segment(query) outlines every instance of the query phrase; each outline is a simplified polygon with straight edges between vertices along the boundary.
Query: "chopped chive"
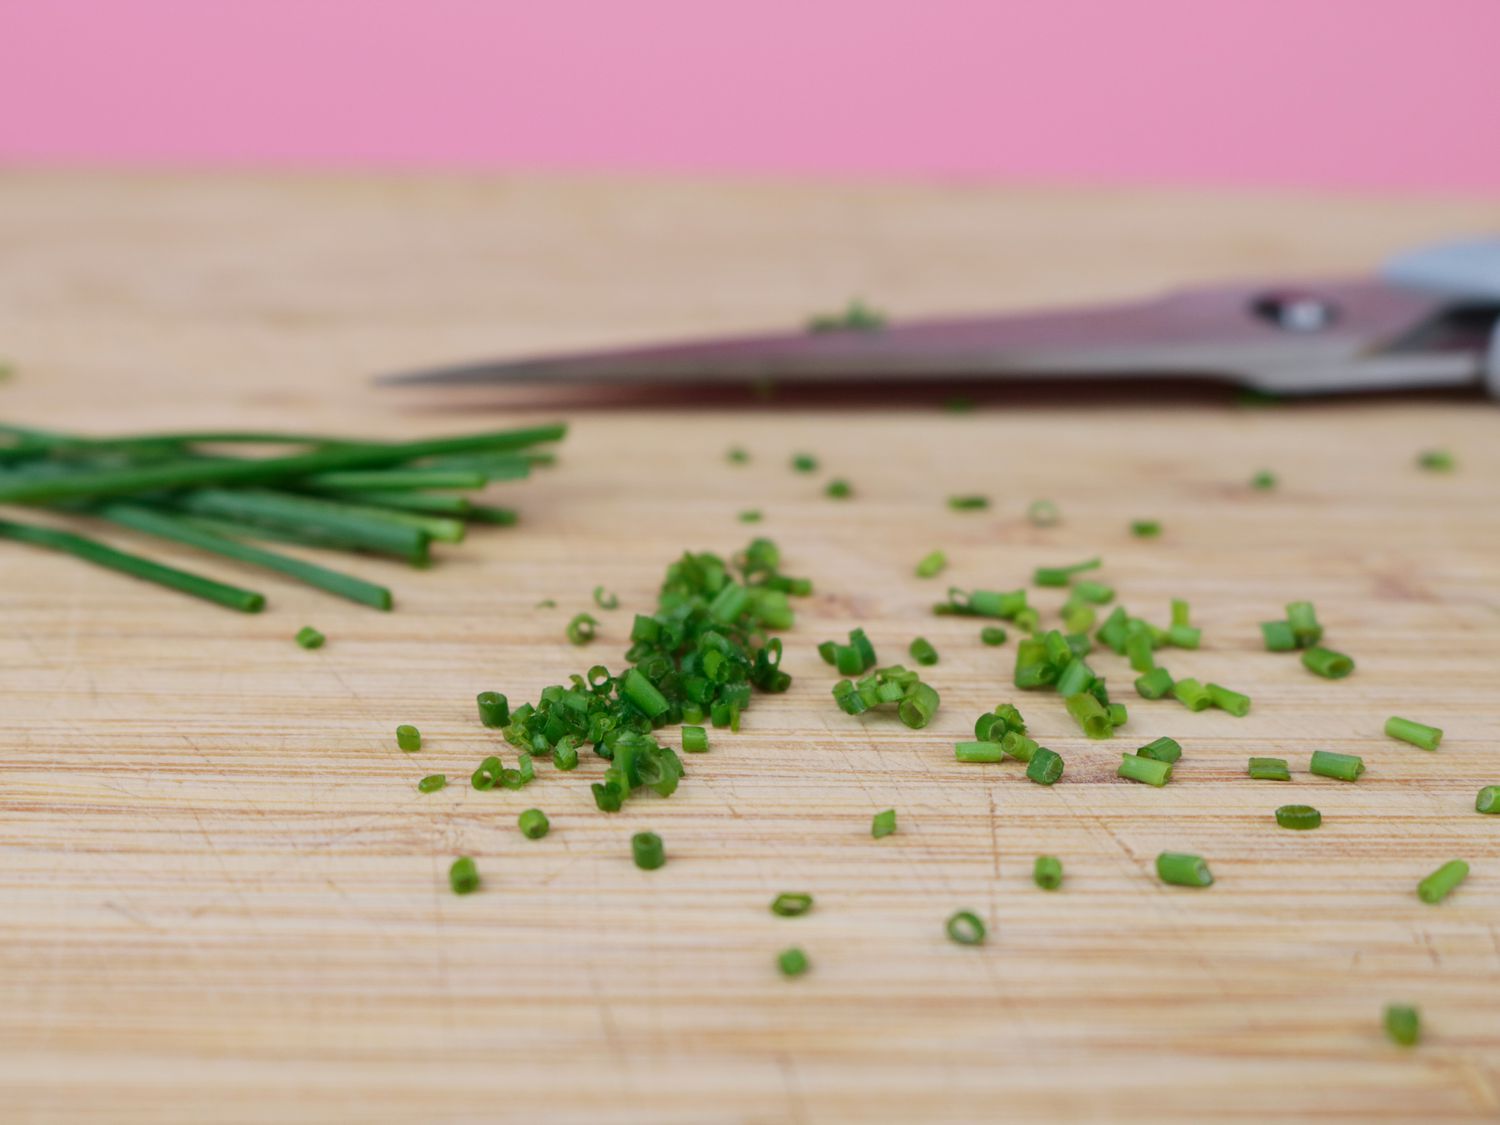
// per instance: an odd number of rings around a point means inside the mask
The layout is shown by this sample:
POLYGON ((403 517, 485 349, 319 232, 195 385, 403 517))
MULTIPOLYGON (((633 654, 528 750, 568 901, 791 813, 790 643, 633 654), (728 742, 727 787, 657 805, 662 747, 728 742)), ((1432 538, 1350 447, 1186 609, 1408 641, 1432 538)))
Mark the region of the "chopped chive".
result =
POLYGON ((533 840, 539 839, 547 835, 550 828, 550 823, 546 815, 541 810, 533 808, 521 813, 518 818, 518 826, 522 835, 533 840))
POLYGON ((1128 615, 1123 607, 1117 606, 1097 632, 1095 637, 1118 654, 1124 655, 1126 642, 1129 632, 1128 615))
POLYGON ((738 520, 743 523, 756 523, 761 522, 763 515, 761 511, 757 509, 748 509, 741 511, 738 515, 738 520))
POLYGON ((422 778, 417 784, 418 790, 424 794, 434 792, 445 787, 447 782, 446 774, 433 774, 422 778))
POLYGON ((1418 1010, 1414 1006, 1390 1004, 1385 1007, 1383 1021, 1387 1036, 1395 1043, 1402 1046, 1415 1046, 1420 1038, 1420 1019, 1418 1010))
POLYGON ((805 973, 809 966, 809 961, 804 952, 799 948, 791 947, 780 953, 777 958, 778 967, 783 976, 790 978, 796 977, 805 973))
POLYGON ((1213 703, 1208 691, 1196 679, 1185 677, 1174 681, 1172 692, 1176 699, 1193 712, 1199 712, 1208 709, 1213 703))
POLYGON ((1138 756, 1171 764, 1175 764, 1181 758, 1182 752, 1180 745, 1176 740, 1169 737, 1161 737, 1140 748, 1136 752, 1138 756))
POLYGON ((948 498, 948 507, 955 511, 971 511, 988 509, 990 502, 988 497, 983 495, 955 495, 948 498))
POLYGON ((617 609, 620 603, 618 597, 612 593, 607 592, 602 585, 594 588, 592 597, 596 605, 605 610, 617 609))
POLYGON ((992 741, 955 742, 955 757, 957 761, 968 763, 990 763, 999 762, 1002 757, 1001 743, 992 741))
POLYGON ((827 497, 837 499, 847 499, 853 495, 852 485, 846 480, 841 478, 837 478, 828 482, 824 490, 827 497))
POLYGON ((948 592, 949 601, 933 608, 935 613, 997 618, 1004 619, 1014 618, 1028 603, 1025 589, 1006 592, 979 590, 967 592, 953 586, 948 592))
POLYGON ((1008 731, 1001 739, 1001 747, 1006 756, 1020 761, 1029 763, 1035 755, 1040 746, 1036 741, 1017 731, 1008 731))
POLYGON ((909 646, 909 654, 920 665, 929 666, 938 663, 939 655, 936 650, 926 638, 916 637, 909 646))
POLYGON ((1037 630, 1039 623, 1039 613, 1034 607, 1024 606, 1018 610, 1011 619, 1017 628, 1034 634, 1037 630))
POLYGON ((1442 729, 1394 716, 1387 720, 1384 730, 1387 735, 1425 750, 1433 751, 1437 749, 1443 735, 1442 729))
POLYGON ((744 464, 750 462, 750 455, 748 451, 742 447, 738 446, 733 446, 726 452, 726 460, 732 464, 744 464))
POLYGON ((1092 605, 1071 600, 1061 609, 1061 619, 1066 630, 1071 634, 1084 634, 1092 627, 1096 620, 1096 612, 1092 605))
POLYGON ((1159 879, 1166 884, 1190 887, 1208 887, 1214 882, 1213 877, 1206 863, 1201 857, 1189 854, 1162 852, 1157 856, 1156 867, 1159 879))
POLYGON ((471 857, 461 856, 454 860, 450 867, 449 880, 452 891, 458 895, 467 895, 479 888, 480 878, 475 862, 471 857))
POLYGON ((1278 482, 1276 476, 1268 470, 1260 470, 1251 479, 1251 487, 1258 490, 1270 490, 1275 488, 1278 482))
POLYGON ((948 561, 944 552, 935 549, 926 555, 916 565, 915 572, 918 577, 927 578, 934 577, 946 568, 948 561))
POLYGON ((1437 904, 1449 896, 1469 875, 1469 866, 1465 861, 1456 859, 1447 862, 1418 883, 1417 893, 1422 902, 1429 904, 1437 904))
POLYGON ((644 870, 653 870, 662 867, 666 860, 663 843, 657 834, 650 832, 635 833, 631 840, 632 855, 636 866, 644 870))
POLYGON ((1139 782, 1160 788, 1171 780, 1172 772, 1172 763, 1134 754, 1124 753, 1116 775, 1124 779, 1139 782))
POLYGON ((1034 501, 1029 506, 1027 512, 1027 518, 1032 525, 1040 527, 1055 526, 1060 520, 1060 512, 1058 508, 1052 501, 1043 499, 1034 501))
POLYGON ((1105 707, 1112 727, 1119 727, 1125 725, 1128 720, 1128 710, 1125 704, 1117 702, 1111 702, 1105 707))
POLYGON ((945 923, 945 930, 950 939, 957 943, 965 945, 978 945, 984 943, 986 936, 986 928, 982 920, 971 911, 959 911, 950 916, 945 923))
POLYGON ((1161 534, 1161 524, 1156 520, 1134 520, 1130 526, 1131 533, 1137 538, 1155 538, 1161 534))
POLYGON ((939 693, 928 684, 919 681, 911 685, 900 702, 898 708, 898 716, 907 727, 913 729, 921 729, 928 724, 940 705, 939 693))
POLYGON ((1309 830, 1318 828, 1322 821, 1320 810, 1306 805, 1285 805, 1277 808, 1274 813, 1277 824, 1283 828, 1297 830, 1309 830))
POLYGON ((817 459, 809 454, 802 453, 794 455, 791 461, 791 466, 795 472, 808 473, 816 472, 819 466, 817 459))
POLYGON ((555 608, 557 604, 555 600, 550 598, 545 598, 536 603, 534 607, 539 609, 546 608, 555 608))
POLYGON ((1133 671, 1146 674, 1155 668, 1154 647, 1150 634, 1145 631, 1138 631, 1128 637, 1125 643, 1126 654, 1133 671))
POLYGON ((1190 605, 1186 600, 1173 598, 1170 603, 1170 625, 1175 626, 1186 626, 1190 624, 1190 605))
POLYGON ((1173 690, 1174 686, 1173 678, 1165 668, 1155 667, 1135 680, 1135 687, 1139 695, 1149 700, 1159 700, 1173 690))
POLYGON ((1322 677, 1330 679, 1340 679, 1346 677, 1354 670, 1355 664, 1352 658, 1344 654, 1321 647, 1313 647, 1304 650, 1301 654, 1301 661, 1309 670, 1322 677))
POLYGON ((503 771, 499 757, 491 755, 483 760, 471 776, 471 783, 473 788, 480 791, 489 791, 500 783, 503 771))
POLYGON ((478 694, 476 698, 479 716, 482 725, 488 728, 503 728, 510 723, 510 711, 507 697, 497 692, 487 691, 478 694))
POLYGON ((1225 688, 1212 682, 1204 685, 1213 706, 1237 717, 1243 717, 1250 712, 1251 702, 1248 696, 1225 688))
POLYGON ((578 763, 578 752, 576 746, 560 741, 552 750, 552 759, 554 767, 561 771, 567 772, 575 769, 578 763))
POLYGON ((594 638, 598 621, 588 613, 578 613, 570 620, 565 628, 565 635, 570 642, 575 645, 584 645, 594 638))
POLYGON ((405 752, 414 752, 421 749, 421 733, 414 725, 403 724, 396 727, 396 739, 399 749, 405 752))
POLYGON ((1495 814, 1500 813, 1500 786, 1491 785, 1483 787, 1477 792, 1475 805, 1476 811, 1486 814, 1495 814))
POLYGON ((1038 785, 1050 786, 1060 779, 1064 771, 1064 762, 1060 755, 1047 748, 1038 746, 1033 752, 1028 764, 1026 774, 1027 778, 1038 785))
POLYGON ((1317 644, 1323 633, 1322 627, 1317 620, 1314 606, 1309 601, 1290 602, 1286 607, 1287 614, 1286 621, 1295 636, 1297 647, 1306 648, 1317 644))
POLYGON ((796 917, 807 913, 811 910, 814 901, 812 894, 802 893, 781 893, 771 902, 771 911, 778 916, 787 917, 796 917))
POLYGON ((1081 602, 1099 605, 1108 603, 1114 600, 1115 592, 1113 588, 1101 583, 1085 580, 1075 582, 1072 588, 1071 597, 1081 602))
POLYGON ((1083 731, 1087 738, 1097 740, 1111 737, 1113 729, 1106 708, 1092 695, 1083 690, 1065 697, 1065 707, 1069 714, 1083 731))
POLYGON ((1298 646, 1296 634, 1288 621, 1263 621, 1260 626, 1266 650, 1279 652, 1295 650, 1298 646))
POLYGON ((1074 575, 1099 568, 1102 564, 1102 560, 1096 557, 1076 564, 1061 566, 1035 568, 1033 576, 1033 584, 1045 587, 1059 587, 1066 586, 1071 582, 1074 575))
POLYGON ((897 815, 895 809, 888 809, 874 815, 872 822, 871 834, 873 838, 879 839, 893 834, 897 827, 897 815))
POLYGON ((1190 626, 1174 624, 1167 629, 1166 634, 1167 643, 1174 647, 1189 649, 1196 649, 1200 647, 1201 630, 1190 626))
POLYGON ((1451 472, 1456 466, 1456 458, 1447 450, 1425 450, 1418 455, 1417 462, 1418 466, 1424 470, 1440 472, 1451 472))
POLYGON ((1257 780, 1290 781, 1290 773, 1287 762, 1283 759, 1271 757, 1250 757, 1248 768, 1248 777, 1257 780))
POLYGON ((1063 867, 1059 857, 1048 855, 1041 855, 1035 859, 1033 869, 1033 880, 1038 887, 1045 890, 1055 890, 1061 885, 1063 877, 1063 867))
POLYGON ((707 733, 704 727, 699 725, 686 725, 682 728, 681 737, 682 745, 684 752, 693 753, 700 753, 707 752, 709 748, 707 733))
POLYGON ((980 630, 980 641, 987 646, 996 646, 1003 645, 1007 639, 1006 630, 998 626, 986 626, 980 630))
POLYGON ((312 626, 303 626, 295 636, 295 640, 298 645, 309 650, 320 648, 324 645, 326 638, 324 634, 312 626))
POLYGON ((1354 782, 1364 772, 1365 767, 1361 757, 1319 750, 1310 755, 1309 771, 1313 774, 1343 781, 1354 782))

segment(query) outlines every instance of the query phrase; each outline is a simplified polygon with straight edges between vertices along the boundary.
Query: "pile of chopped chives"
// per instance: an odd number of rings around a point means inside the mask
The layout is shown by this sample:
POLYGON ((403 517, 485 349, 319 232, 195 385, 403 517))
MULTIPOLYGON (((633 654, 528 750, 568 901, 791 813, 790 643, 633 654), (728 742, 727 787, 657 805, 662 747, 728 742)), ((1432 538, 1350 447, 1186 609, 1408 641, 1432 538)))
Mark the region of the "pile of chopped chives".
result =
POLYGON ((835 667, 840 674, 847 676, 859 675, 874 667, 878 660, 872 644, 862 628, 856 628, 848 633, 849 641, 845 646, 833 641, 822 642, 817 649, 824 662, 835 667))
POLYGON ((856 681, 844 678, 835 684, 832 691, 836 704, 848 715, 858 715, 883 705, 896 705, 899 719, 910 729, 920 729, 928 724, 936 713, 940 704, 939 693, 915 673, 899 665, 878 669, 856 681))

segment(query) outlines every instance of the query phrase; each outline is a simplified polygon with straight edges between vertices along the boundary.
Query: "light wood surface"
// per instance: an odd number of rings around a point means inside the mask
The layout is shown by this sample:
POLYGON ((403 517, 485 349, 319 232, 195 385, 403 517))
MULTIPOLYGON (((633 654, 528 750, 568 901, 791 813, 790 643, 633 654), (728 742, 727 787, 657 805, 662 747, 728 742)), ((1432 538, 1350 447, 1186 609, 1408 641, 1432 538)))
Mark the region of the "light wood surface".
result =
MULTIPOLYGON (((671 1122, 1466 1120, 1500 1115, 1500 820, 1473 812, 1475 789, 1500 782, 1500 447, 1494 406, 1450 399, 1250 410, 1215 404, 1059 405, 976 412, 579 412, 557 469, 495 493, 525 513, 519 528, 480 532, 425 573, 365 560, 353 568, 396 586, 399 610, 384 616, 178 548, 157 555, 265 589, 268 611, 246 618, 19 547, 0 546, 0 1115, 8 1119, 671 1122), (498 688, 517 702, 592 662, 619 663, 631 611, 649 606, 663 566, 686 547, 731 552, 753 529, 779 541, 789 570, 817 583, 787 639, 793 690, 754 702, 740 735, 717 733, 674 798, 638 797, 617 817, 594 812, 587 788, 601 762, 514 793, 472 791, 465 778, 495 740, 475 722, 473 693, 498 688), (1166 665, 1250 693, 1248 719, 1135 701, 1123 660, 1096 659, 1132 710, 1113 743, 1082 742, 1053 695, 1023 697, 1008 685, 1013 648, 981 648, 975 623, 929 616, 941 585, 1017 586, 1035 566, 1096 554, 1129 608, 1161 620, 1173 595, 1191 599, 1205 644, 1166 665), (890 662, 921 632, 939 647, 942 711, 927 731, 838 713, 814 645, 859 623, 890 662), (1069 764, 1055 789, 1029 785, 1014 766, 956 766, 951 747, 981 710, 1010 698, 1069 764), (1332 684, 1259 647, 1256 625, 1294 597, 1315 600, 1332 644, 1359 659, 1354 677, 1332 684), (1160 791, 1115 780, 1118 754, 1165 733, 1186 747, 1176 782, 1160 791), (1202 853, 1219 881, 1199 892, 1158 885, 1151 861, 1162 848, 1202 853), (623 599, 587 651, 563 643, 563 624, 602 582, 623 599), (1406 1052, 1383 1039, 1381 1009, 1392 999, 1421 1005, 1425 1042, 1406 1052), (1414 883, 1454 855, 1475 869, 1451 901, 1423 906, 1414 883), (1364 754, 1369 772, 1352 786, 1303 773, 1313 748, 1364 754), (1390 713, 1441 724, 1448 734, 1434 755, 1383 738, 1390 713), (803 448, 858 489, 841 505, 786 465, 803 448), (957 908, 977 910, 992 928, 984 948, 953 946, 941 924, 957 908), (630 865, 630 833, 661 832, 671 860, 654 873, 630 865), (444 871, 456 853, 478 857, 483 893, 451 896, 444 871), (1319 831, 1280 831, 1271 810, 1296 801, 1324 811, 1319 831), (1292 784, 1248 782, 1249 754, 1289 757, 1292 784), (1068 880, 1052 895, 1031 886, 1033 857, 1062 856, 1068 880), (783 889, 816 894, 809 917, 780 920, 766 906, 783 889), (1412 456, 1429 445, 1456 451, 1457 474, 1418 473, 1412 456), (780 980, 772 957, 794 943, 813 960, 806 978, 780 980), (942 582, 914 579, 912 563, 936 546, 953 559, 942 582), (525 841, 514 817, 533 804, 552 816, 551 836, 525 841), (1040 495, 1060 504, 1061 526, 1032 529, 1022 513, 1040 495), (950 513, 943 498, 957 490, 993 496, 990 513, 950 513), (419 724, 426 746, 413 758, 393 747, 396 723, 419 724), (870 814, 894 806, 900 834, 873 842, 870 814), (290 640, 308 622, 331 638, 311 654, 290 640), (1160 541, 1132 540, 1128 520, 1161 518, 1160 541), (424 797, 414 781, 440 770, 457 783, 424 797), (1270 495, 1245 485, 1264 466, 1282 478, 1270 495), (748 467, 723 462, 731 442, 753 451, 748 467)), ((438 360, 792 322, 858 292, 895 313, 955 311, 1128 294, 1201 278, 1364 269, 1404 245, 1500 226, 1500 207, 1488 203, 818 186, 10 174, 0 184, 0 345, 17 371, 0 389, 0 416, 40 426, 106 431, 231 424, 398 435, 466 429, 542 415, 439 413, 369 387, 369 374, 438 360)))

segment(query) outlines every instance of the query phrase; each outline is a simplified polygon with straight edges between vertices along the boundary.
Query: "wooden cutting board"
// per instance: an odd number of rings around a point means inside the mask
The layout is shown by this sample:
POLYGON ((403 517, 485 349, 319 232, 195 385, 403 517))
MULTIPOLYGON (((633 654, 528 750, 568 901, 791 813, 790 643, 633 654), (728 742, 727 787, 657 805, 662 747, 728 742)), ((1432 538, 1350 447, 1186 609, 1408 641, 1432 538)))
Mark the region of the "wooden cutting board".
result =
MULTIPOLYGON (((558 467, 494 493, 524 512, 520 527, 476 533, 426 573, 363 560, 350 568, 396 587, 399 610, 386 616, 171 547, 156 555, 264 589, 269 609, 247 618, 8 544, 0 548, 0 1104, 7 1119, 645 1122, 1460 1120, 1500 1114, 1500 820, 1473 812, 1475 790, 1500 781, 1500 445, 1494 406, 1451 400, 1341 403, 1261 409, 1195 402, 897 411, 578 411, 558 467), (787 638, 791 692, 755 702, 738 736, 717 732, 675 797, 598 814, 586 789, 601 762, 516 793, 472 791, 465 778, 496 740, 475 722, 474 693, 497 688, 518 702, 590 663, 620 661, 631 611, 649 607, 663 567, 686 547, 730 552, 754 530, 780 542, 788 569, 816 582, 787 638), (1082 742, 1054 696, 1022 696, 1008 685, 1013 648, 982 648, 974 622, 929 615, 942 586, 1015 587, 1034 567, 1099 554, 1125 605, 1159 621, 1173 596, 1189 598, 1205 644, 1164 660, 1172 670, 1249 692, 1249 718, 1135 701, 1123 660, 1095 661, 1131 704, 1131 721, 1111 744, 1082 742), (858 624, 892 662, 918 633, 937 644, 942 711, 926 731, 838 712, 813 646, 858 624), (1014 766, 958 766, 950 749, 979 711, 1011 699, 1069 764, 1056 788, 1029 785, 1014 766), (1315 600, 1332 644, 1358 658, 1355 676, 1330 684, 1260 646, 1256 625, 1297 597, 1315 600), (1115 780, 1118 754, 1167 733, 1185 745, 1177 781, 1160 791, 1115 780), (1161 849, 1202 853, 1219 881, 1199 892, 1159 885, 1151 863, 1161 849), (562 626, 601 583, 622 598, 586 651, 565 644, 562 626), (1473 863, 1471 879, 1440 907, 1417 901, 1416 880, 1454 855, 1473 863), (1385 1041, 1380 1013, 1391 1000, 1420 1004, 1427 1031, 1415 1051, 1385 1041), (1355 786, 1306 775, 1313 748, 1363 754, 1369 770, 1355 786), (1442 725, 1443 748, 1428 754, 1381 736, 1391 713, 1442 725), (628 836, 647 827, 662 834, 671 860, 655 873, 631 866, 628 836), (942 920, 966 907, 992 929, 982 949, 947 942, 942 920), (453 897, 444 872, 461 852, 478 858, 483 893, 453 897), (1271 810, 1297 801, 1323 810, 1319 831, 1280 831, 1271 810), (1292 784, 1247 781, 1249 754, 1290 758, 1292 784), (783 889, 816 894, 813 914, 788 921, 766 909, 783 889), (1067 864, 1063 890, 1037 891, 1030 864, 1043 851, 1067 864), (795 943, 813 962, 804 979, 780 980, 773 955, 795 943), (1459 472, 1423 474, 1412 460, 1426 446, 1454 450, 1459 472), (522 839, 515 815, 535 804, 553 819, 546 840, 522 839), (911 567, 933 547, 953 560, 942 581, 919 581, 911 567), (1062 524, 1038 530, 1023 515, 1038 496, 1059 504, 1062 524), (871 813, 897 807, 900 833, 872 841, 871 813), (989 494, 988 513, 951 513, 953 492, 989 494), (420 755, 394 749, 399 722, 423 729, 420 755), (329 634, 316 653, 291 642, 304 623, 329 634), (1159 541, 1130 538, 1135 517, 1161 519, 1159 541), (822 459, 817 478, 788 471, 800 449, 822 459), (831 474, 854 483, 847 503, 822 497, 831 474), (456 782, 433 796, 413 787, 431 771, 456 782), (1246 486, 1265 467, 1282 481, 1270 494, 1246 486)), ((403 436, 520 423, 536 411, 444 413, 370 388, 371 373, 447 359, 790 323, 857 293, 899 315, 1117 296, 1214 276, 1364 270, 1394 248, 1500 226, 1495 204, 1168 194, 573 181, 10 175, 0 185, 0 342, 16 370, 0 391, 3 418, 88 432, 224 425, 403 436)))

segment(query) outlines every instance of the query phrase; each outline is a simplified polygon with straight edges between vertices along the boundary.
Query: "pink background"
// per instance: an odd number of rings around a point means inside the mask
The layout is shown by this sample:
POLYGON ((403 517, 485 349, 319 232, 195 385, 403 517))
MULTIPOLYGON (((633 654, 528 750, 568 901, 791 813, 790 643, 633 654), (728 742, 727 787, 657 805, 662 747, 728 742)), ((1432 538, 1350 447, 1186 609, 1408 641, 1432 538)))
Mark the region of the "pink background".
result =
POLYGON ((66 163, 599 169, 978 177, 1047 182, 1094 181, 1500 190, 1500 0, 740 0, 0 0, 0 160, 13 164, 66 163))

